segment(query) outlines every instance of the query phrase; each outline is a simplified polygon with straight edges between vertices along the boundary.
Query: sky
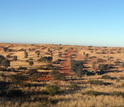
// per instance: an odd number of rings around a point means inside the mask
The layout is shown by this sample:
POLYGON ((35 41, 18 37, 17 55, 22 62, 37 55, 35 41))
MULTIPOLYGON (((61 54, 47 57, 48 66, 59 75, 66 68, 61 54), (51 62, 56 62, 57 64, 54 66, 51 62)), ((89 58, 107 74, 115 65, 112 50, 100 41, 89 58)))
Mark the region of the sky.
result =
POLYGON ((27 43, 50 44, 69 44, 73 45, 106 46, 119 46, 124 47, 124 0, 0 0, 0 42, 11 43, 27 43))

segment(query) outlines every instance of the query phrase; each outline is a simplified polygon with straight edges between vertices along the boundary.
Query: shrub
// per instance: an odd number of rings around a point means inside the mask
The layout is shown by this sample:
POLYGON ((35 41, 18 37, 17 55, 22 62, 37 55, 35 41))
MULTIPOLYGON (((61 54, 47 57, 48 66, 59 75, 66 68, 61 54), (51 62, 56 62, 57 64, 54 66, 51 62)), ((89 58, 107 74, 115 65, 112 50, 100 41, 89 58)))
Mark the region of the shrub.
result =
POLYGON ((29 61, 29 65, 32 66, 33 66, 34 62, 33 61, 29 61))
POLYGON ((58 94, 60 88, 58 86, 54 85, 46 85, 46 89, 47 93, 53 96, 56 94, 58 94))
POLYGON ((97 59, 97 62, 103 62, 105 60, 101 59, 97 59))
POLYGON ((24 95, 22 91, 23 90, 19 90, 11 89, 7 91, 7 96, 10 97, 22 97, 24 95))
POLYGON ((89 80, 88 83, 98 85, 104 85, 104 82, 99 80, 89 80))
POLYGON ((122 76, 120 77, 118 78, 124 80, 124 76, 122 76))
POLYGON ((121 86, 124 87, 124 83, 123 82, 121 86))
POLYGON ((71 89, 79 89, 79 86, 77 84, 73 83, 71 85, 71 89))
POLYGON ((30 83, 25 83, 27 82, 23 83, 23 86, 26 87, 30 87, 34 86, 30 83))
POLYGON ((112 79, 112 77, 108 75, 104 75, 103 74, 102 79, 112 79))
POLYGON ((32 75, 37 73, 39 72, 35 69, 29 69, 26 73, 30 75, 32 75))
POLYGON ((27 67, 23 67, 21 66, 17 69, 20 70, 25 70, 23 71, 27 70, 27 67))
POLYGON ((16 61, 17 61, 17 56, 13 56, 13 60, 16 61))
POLYGON ((28 58, 28 52, 24 51, 24 58, 28 58))
POLYGON ((100 70, 104 70, 111 69, 113 66, 113 64, 99 64, 98 69, 100 70))
POLYGON ((1 66, 4 66, 6 68, 10 66, 10 61, 8 60, 3 60, 1 64, 3 65, 1 66))
POLYGON ((81 61, 71 60, 71 70, 69 71, 76 73, 78 77, 81 77, 83 74, 83 67, 84 69, 83 61, 81 61))
POLYGON ((96 96, 100 95, 100 92, 95 91, 91 90, 87 91, 83 94, 89 95, 93 95, 96 96))
POLYGON ((124 63, 122 63, 121 67, 124 68, 124 63))
POLYGON ((53 58, 50 56, 47 57, 47 56, 43 57, 42 56, 39 60, 38 58, 38 61, 47 62, 52 62, 53 58))
POLYGON ((114 61, 115 65, 119 65, 121 63, 119 59, 118 58, 115 62, 114 61))
POLYGON ((57 71, 53 71, 49 73, 51 74, 50 75, 56 80, 65 80, 65 77, 62 75, 63 74, 57 71))
POLYGON ((2 67, 0 67, 0 71, 6 71, 6 69, 2 67))
POLYGON ((47 64, 46 66, 46 70, 51 70, 55 67, 51 64, 47 64))
POLYGON ((19 73, 15 75, 11 75, 7 76, 12 80, 12 83, 16 85, 17 87, 17 85, 21 86, 22 85, 24 80, 28 80, 26 79, 29 78, 21 73, 19 73))
POLYGON ((9 47, 3 47, 3 51, 6 52, 7 52, 8 48, 9 47))
POLYGON ((0 65, 4 59, 5 61, 5 57, 2 55, 0 55, 0 65))
POLYGON ((120 96, 124 97, 124 92, 123 92, 114 91, 110 93, 110 95, 115 96, 120 96))
POLYGON ((15 72, 16 71, 15 68, 9 68, 8 71, 15 72))

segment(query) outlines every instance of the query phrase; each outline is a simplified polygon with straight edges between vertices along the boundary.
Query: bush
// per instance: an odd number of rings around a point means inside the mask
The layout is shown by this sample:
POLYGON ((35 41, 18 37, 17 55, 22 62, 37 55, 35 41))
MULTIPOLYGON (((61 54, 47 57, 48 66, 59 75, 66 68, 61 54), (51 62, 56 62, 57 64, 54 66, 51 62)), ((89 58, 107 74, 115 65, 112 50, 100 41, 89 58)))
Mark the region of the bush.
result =
POLYGON ((65 77, 62 75, 63 74, 57 71, 53 71, 49 73, 51 74, 50 75, 56 80, 65 80, 65 77))
POLYGON ((123 92, 114 91, 110 93, 110 95, 115 96, 120 96, 124 97, 124 92, 123 92))
POLYGON ((28 58, 28 52, 24 51, 24 58, 28 58))
POLYGON ((46 62, 50 62, 48 63, 52 62, 53 58, 50 56, 47 57, 47 56, 43 57, 41 57, 41 58, 37 60, 39 61, 46 62))
POLYGON ((2 55, 0 55, 0 65, 4 59, 5 61, 5 57, 2 55))
POLYGON ((25 70, 23 71, 27 70, 27 67, 23 67, 21 66, 17 69, 20 70, 25 70))
POLYGON ((113 64, 99 64, 98 69, 101 70, 105 70, 113 68, 113 64))
POLYGON ((56 94, 58 94, 60 88, 58 86, 54 85, 46 85, 46 89, 47 93, 53 96, 56 94))
POLYGON ((4 66, 6 68, 10 66, 10 61, 8 60, 3 60, 1 64, 3 65, 1 66, 4 66))
POLYGON ((80 88, 77 84, 73 83, 71 85, 71 89, 79 89, 80 88))
POLYGON ((39 72, 35 69, 29 69, 26 73, 30 75, 37 74, 39 72))
POLYGON ((17 61, 17 56, 13 56, 13 60, 16 61, 17 61))
POLYGON ((81 77, 83 74, 83 67, 84 69, 83 61, 81 61, 71 60, 71 67, 70 72, 72 72, 76 73, 78 77, 81 77))
POLYGON ((98 85, 104 85, 104 82, 99 80, 89 80, 88 83, 98 85))
POLYGON ((103 74, 102 79, 112 79, 112 77, 108 75, 104 75, 103 74))
POLYGON ((121 67, 124 68, 124 63, 122 63, 121 67))
POLYGON ((124 76, 122 76, 120 77, 118 78, 124 80, 124 76))
POLYGON ((96 96, 100 95, 100 92, 95 91, 91 90, 87 91, 83 94, 89 95, 93 95, 96 96))
POLYGON ((24 95, 22 91, 23 90, 19 90, 11 89, 7 91, 7 96, 10 97, 22 97, 24 95))
POLYGON ((29 65, 32 66, 33 66, 34 62, 33 61, 29 61, 29 65))
POLYGON ((121 86, 124 87, 124 83, 123 82, 121 86))
POLYGON ((7 71, 5 68, 1 67, 0 66, 0 71, 7 71))
POLYGON ((15 72, 16 71, 15 68, 9 68, 8 71, 15 72))

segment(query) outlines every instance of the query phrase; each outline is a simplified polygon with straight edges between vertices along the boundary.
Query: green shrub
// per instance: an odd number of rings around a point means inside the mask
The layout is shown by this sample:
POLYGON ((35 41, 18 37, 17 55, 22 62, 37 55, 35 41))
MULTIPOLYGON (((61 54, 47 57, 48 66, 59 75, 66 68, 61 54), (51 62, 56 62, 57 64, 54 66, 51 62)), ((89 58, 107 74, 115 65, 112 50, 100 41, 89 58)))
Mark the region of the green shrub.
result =
POLYGON ((47 93, 53 96, 56 94, 58 94, 60 88, 58 86, 54 85, 46 85, 46 89, 47 93))
POLYGON ((102 79, 112 79, 112 77, 108 75, 104 75, 103 74, 102 79))
POLYGON ((91 90, 87 91, 83 94, 89 95, 93 95, 96 96, 100 95, 100 92, 95 91, 91 90))
POLYGON ((98 85, 104 85, 104 82, 99 80, 89 80, 88 83, 98 85))
POLYGON ((110 93, 110 95, 115 96, 120 96, 124 97, 124 92, 123 92, 114 91, 110 93))

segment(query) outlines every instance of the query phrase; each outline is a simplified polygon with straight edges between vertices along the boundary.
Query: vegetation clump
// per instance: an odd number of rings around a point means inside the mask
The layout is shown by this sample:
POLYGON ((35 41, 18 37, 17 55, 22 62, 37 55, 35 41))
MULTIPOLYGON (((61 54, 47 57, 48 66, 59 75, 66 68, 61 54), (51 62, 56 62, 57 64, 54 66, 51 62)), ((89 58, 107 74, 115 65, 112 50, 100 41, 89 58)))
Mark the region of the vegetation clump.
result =
POLYGON ((124 92, 123 92, 114 91, 110 93, 110 95, 115 96, 120 96, 124 97, 124 92))
POLYGON ((84 92, 83 94, 94 96, 96 96, 100 95, 100 92, 95 91, 91 90, 84 92))
POLYGON ((46 85, 46 92, 49 94, 53 96, 59 93, 59 89, 60 89, 58 86, 54 85, 46 85))
POLYGON ((113 79, 111 76, 107 75, 103 75, 102 78, 103 79, 113 79))
POLYGON ((99 80, 90 80, 86 83, 97 85, 104 85, 104 82, 99 80))

